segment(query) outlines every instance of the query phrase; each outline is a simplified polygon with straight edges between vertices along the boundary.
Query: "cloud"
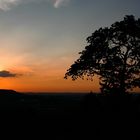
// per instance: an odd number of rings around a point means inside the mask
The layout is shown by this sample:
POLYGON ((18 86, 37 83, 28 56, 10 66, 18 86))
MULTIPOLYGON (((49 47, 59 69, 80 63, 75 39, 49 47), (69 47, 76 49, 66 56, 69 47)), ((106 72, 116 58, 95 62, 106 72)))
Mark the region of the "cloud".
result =
POLYGON ((6 78, 11 77, 17 77, 18 74, 12 73, 8 71, 4 70, 2 71, 0 71, 0 77, 6 78))
POLYGON ((11 10, 9 9, 13 6, 19 5, 17 4, 22 0, 0 0, 0 9, 4 11, 6 11, 11 10))
POLYGON ((64 6, 68 4, 69 0, 55 0, 54 3, 54 7, 56 8, 60 8, 58 7, 64 6))
MULTIPOLYGON (((31 3, 39 2, 38 0, 0 0, 0 10, 7 11, 11 9, 11 8, 20 4, 31 3)), ((70 0, 40 0, 41 3, 42 1, 51 2, 55 8, 58 8, 62 6, 66 6, 70 0)))

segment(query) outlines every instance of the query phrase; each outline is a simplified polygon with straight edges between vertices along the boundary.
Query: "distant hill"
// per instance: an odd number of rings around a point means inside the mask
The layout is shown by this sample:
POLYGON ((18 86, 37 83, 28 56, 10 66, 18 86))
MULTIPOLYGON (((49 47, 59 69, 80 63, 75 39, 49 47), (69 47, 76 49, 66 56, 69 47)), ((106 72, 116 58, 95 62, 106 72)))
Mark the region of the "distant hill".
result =
POLYGON ((19 93, 15 91, 10 89, 0 89, 0 94, 17 94, 19 93))

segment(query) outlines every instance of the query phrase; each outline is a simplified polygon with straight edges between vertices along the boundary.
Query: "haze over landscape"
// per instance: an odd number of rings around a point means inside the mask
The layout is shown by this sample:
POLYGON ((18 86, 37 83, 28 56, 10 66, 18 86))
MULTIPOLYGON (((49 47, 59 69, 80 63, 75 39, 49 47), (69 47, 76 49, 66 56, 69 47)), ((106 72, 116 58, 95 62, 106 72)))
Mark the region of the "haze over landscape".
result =
MULTIPOLYGON (((81 80, 73 81, 70 79, 66 80, 63 78, 66 71, 69 67, 79 56, 79 52, 83 50, 86 45, 86 38, 92 34, 95 30, 101 27, 107 27, 111 25, 114 21, 118 21, 122 20, 125 15, 129 15, 133 14, 136 18, 140 18, 140 12, 139 8, 140 2, 139 0, 11 0, 0 0, 0 61, 0 89, 13 89, 17 91, 24 92, 88 92, 90 91, 99 92, 99 82, 97 77, 95 77, 94 81, 81 80)), ((140 89, 136 89, 135 91, 140 92, 140 89)))

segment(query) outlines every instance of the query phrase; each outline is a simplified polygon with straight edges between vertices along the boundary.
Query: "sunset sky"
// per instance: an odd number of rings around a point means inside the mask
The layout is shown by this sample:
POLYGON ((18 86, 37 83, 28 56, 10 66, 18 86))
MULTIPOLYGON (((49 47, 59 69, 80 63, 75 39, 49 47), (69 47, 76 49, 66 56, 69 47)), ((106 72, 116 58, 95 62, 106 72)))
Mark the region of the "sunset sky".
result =
MULTIPOLYGON (((70 66, 79 56, 79 52, 83 50, 86 44, 86 39, 93 32, 100 27, 104 27, 109 26, 116 21, 122 20, 125 15, 129 15, 133 14, 136 18, 140 17, 140 0, 0 0, 0 88, 3 89, 14 89, 14 90, 27 92, 29 91, 36 92, 40 91, 41 92, 88 92, 90 91, 99 92, 98 79, 96 76, 93 82, 89 81, 83 80, 72 81, 71 79, 65 81, 63 78, 66 71, 70 66)), ((140 91, 139 89, 136 91, 140 91)))

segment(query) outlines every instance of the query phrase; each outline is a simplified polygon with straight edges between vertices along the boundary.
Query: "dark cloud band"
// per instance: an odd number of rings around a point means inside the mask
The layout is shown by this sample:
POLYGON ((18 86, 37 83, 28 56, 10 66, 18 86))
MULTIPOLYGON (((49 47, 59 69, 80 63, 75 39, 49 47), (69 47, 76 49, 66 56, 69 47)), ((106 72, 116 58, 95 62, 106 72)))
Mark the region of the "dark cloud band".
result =
POLYGON ((18 74, 14 73, 11 73, 10 71, 2 70, 4 71, 0 71, 0 77, 8 78, 9 77, 17 77, 18 74))

